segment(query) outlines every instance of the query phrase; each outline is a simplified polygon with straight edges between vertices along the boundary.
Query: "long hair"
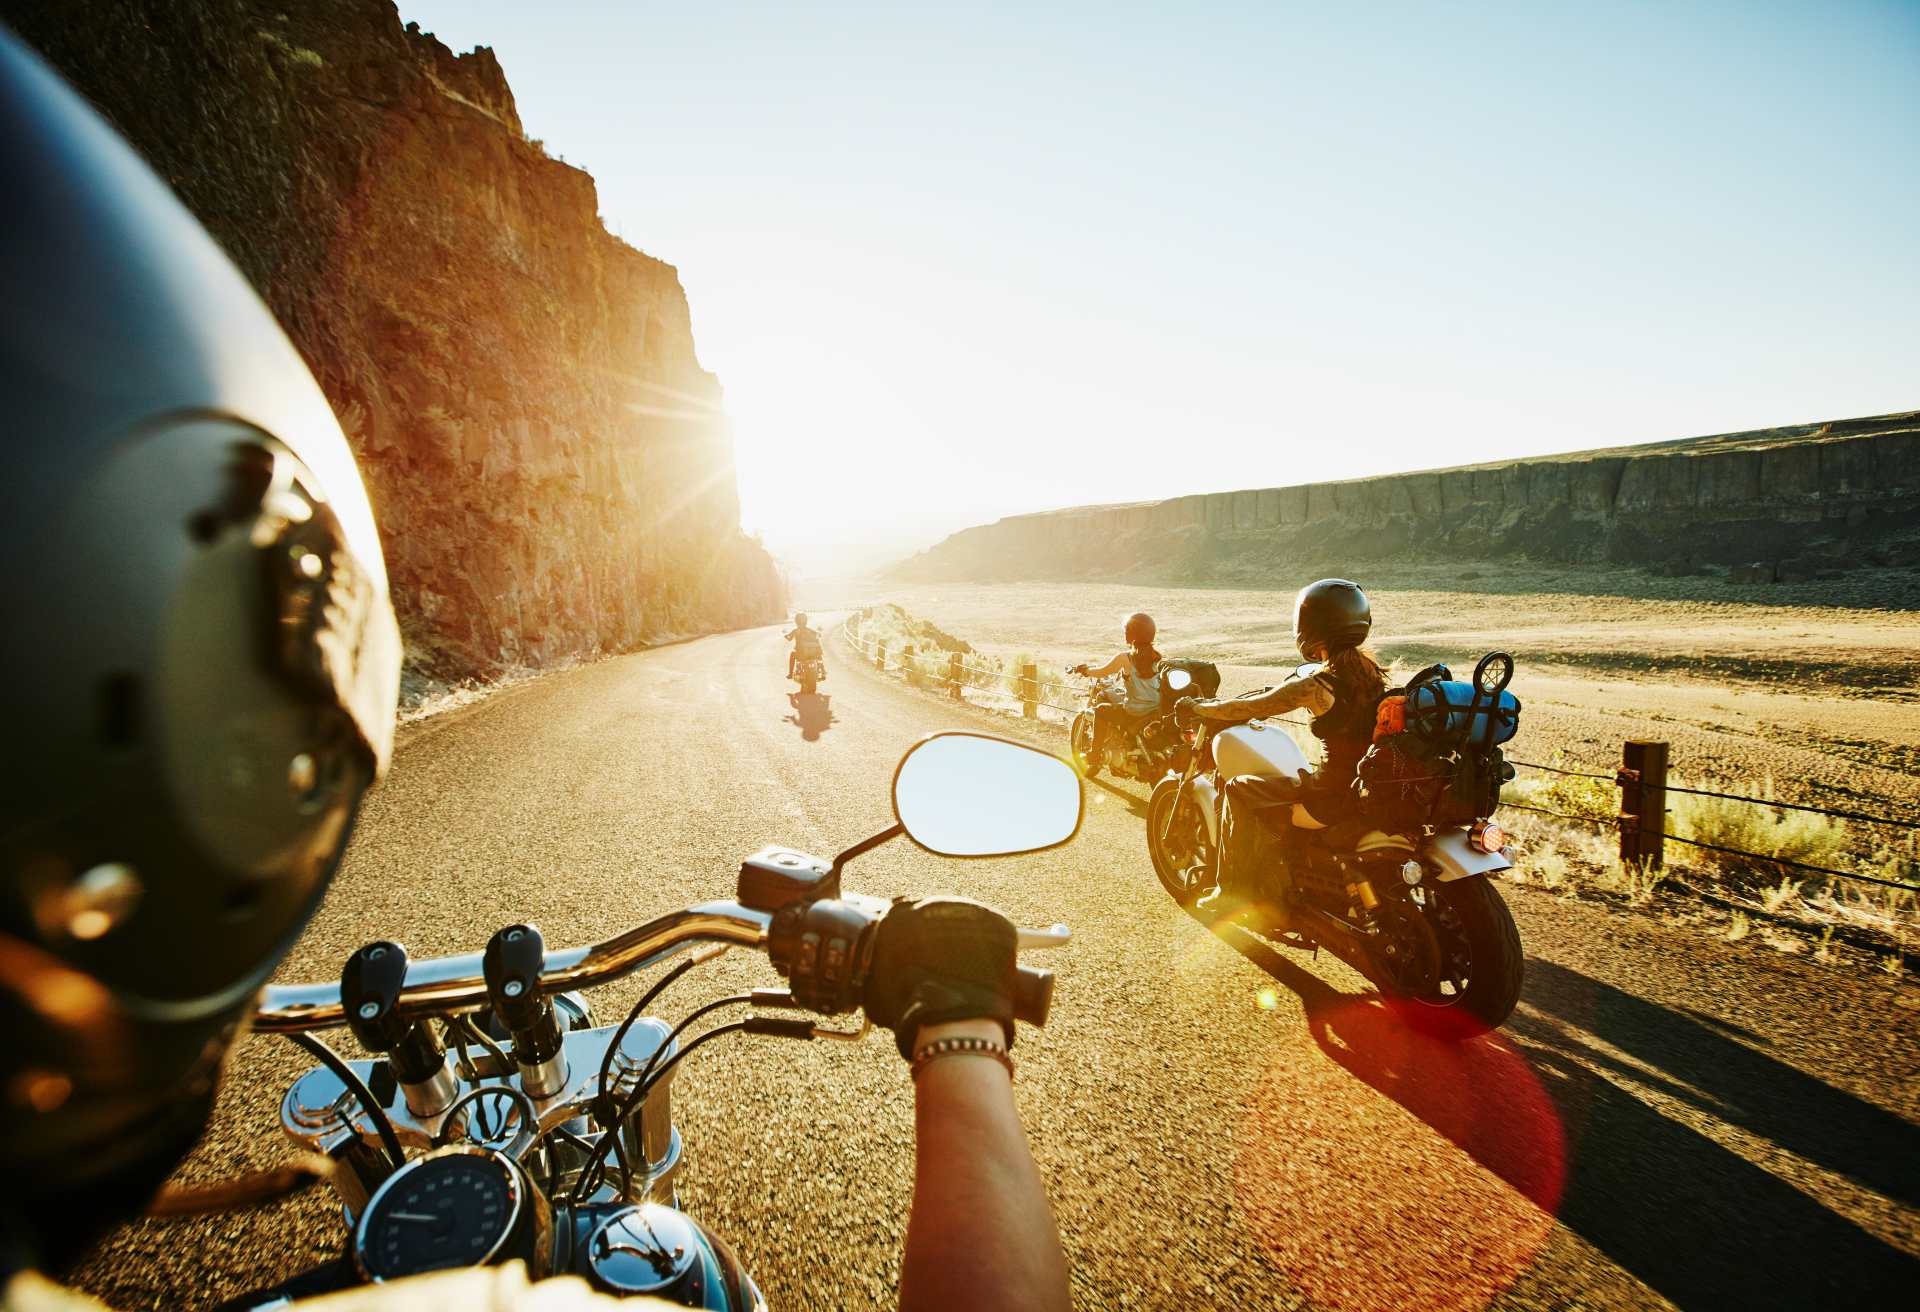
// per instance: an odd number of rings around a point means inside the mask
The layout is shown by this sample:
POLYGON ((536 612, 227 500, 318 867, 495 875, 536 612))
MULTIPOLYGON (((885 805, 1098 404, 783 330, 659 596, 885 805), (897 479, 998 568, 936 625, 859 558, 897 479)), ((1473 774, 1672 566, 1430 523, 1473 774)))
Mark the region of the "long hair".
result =
POLYGON ((1342 647, 1330 653, 1325 663, 1343 692, 1355 693, 1368 699, 1376 700, 1386 691, 1387 681, 1385 671, 1371 652, 1363 647, 1342 647))

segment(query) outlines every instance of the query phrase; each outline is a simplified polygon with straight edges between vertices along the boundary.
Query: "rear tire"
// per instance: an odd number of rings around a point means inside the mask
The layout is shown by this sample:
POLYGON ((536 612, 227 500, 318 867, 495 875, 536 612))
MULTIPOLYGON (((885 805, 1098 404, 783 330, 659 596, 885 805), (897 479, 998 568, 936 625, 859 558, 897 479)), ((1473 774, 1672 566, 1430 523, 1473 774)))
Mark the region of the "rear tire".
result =
POLYGON ((1498 1028, 1513 1012, 1523 988, 1524 954, 1514 918, 1492 882, 1482 876, 1432 885, 1433 895, 1427 914, 1440 946, 1442 980, 1438 993, 1413 1000, 1407 1010, 1408 1023, 1423 1033, 1454 1040, 1472 1038, 1498 1028))
POLYGON ((1075 715, 1069 729, 1069 744, 1072 761, 1085 778, 1092 779, 1097 775, 1100 767, 1091 757, 1093 730, 1093 713, 1084 711, 1075 715))
POLYGON ((1183 814, 1175 816, 1168 842, 1163 844, 1162 835, 1168 828, 1167 822, 1180 788, 1180 779, 1169 776, 1156 785, 1150 797, 1146 819, 1147 843, 1154 870, 1163 887, 1179 906, 1191 911, 1196 900, 1211 888, 1211 882, 1203 876, 1212 864, 1206 849, 1205 823, 1191 797, 1182 806, 1183 814), (1190 882, 1189 872, 1198 860, 1203 875, 1190 882))
POLYGON ((815 694, 817 685, 813 680, 802 678, 800 690, 802 696, 811 696, 815 694))

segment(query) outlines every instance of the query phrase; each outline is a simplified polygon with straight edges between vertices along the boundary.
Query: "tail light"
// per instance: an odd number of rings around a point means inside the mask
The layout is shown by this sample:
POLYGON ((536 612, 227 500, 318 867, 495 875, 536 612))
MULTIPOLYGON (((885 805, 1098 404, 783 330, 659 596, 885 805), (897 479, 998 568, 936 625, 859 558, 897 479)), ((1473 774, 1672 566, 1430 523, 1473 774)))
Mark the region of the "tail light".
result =
POLYGON ((1501 826, 1490 821, 1480 821, 1473 825, 1469 833, 1469 842, 1471 846, 1487 854, 1499 854, 1508 843, 1509 837, 1501 826))

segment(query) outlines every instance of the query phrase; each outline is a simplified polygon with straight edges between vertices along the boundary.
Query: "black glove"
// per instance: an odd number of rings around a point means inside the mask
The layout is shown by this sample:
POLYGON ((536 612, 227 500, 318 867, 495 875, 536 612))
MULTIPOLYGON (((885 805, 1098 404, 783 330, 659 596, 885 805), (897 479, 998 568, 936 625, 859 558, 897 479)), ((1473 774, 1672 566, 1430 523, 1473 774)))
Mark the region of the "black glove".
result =
POLYGON ((1001 1023, 1009 1049, 1014 1042, 1013 1001, 1016 973, 1017 933, 1012 923, 993 909, 963 898, 937 897, 894 904, 878 927, 865 990, 865 1009, 870 1021, 894 1030, 902 1057, 911 1060, 915 1036, 922 1026, 971 1019, 992 1019, 1001 1023))
POLYGON ((1181 698, 1175 703, 1173 713, 1176 726, 1184 728, 1194 726, 1200 718, 1197 711, 1198 699, 1189 696, 1181 698))

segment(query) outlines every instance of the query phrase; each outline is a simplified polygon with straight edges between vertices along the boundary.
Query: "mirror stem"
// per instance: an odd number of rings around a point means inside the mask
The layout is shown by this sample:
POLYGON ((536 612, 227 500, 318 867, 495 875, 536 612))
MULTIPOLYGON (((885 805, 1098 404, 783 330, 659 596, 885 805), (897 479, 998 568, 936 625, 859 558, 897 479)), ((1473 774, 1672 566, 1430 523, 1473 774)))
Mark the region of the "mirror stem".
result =
POLYGON ((854 859, 904 834, 904 827, 897 822, 887 828, 860 841, 837 855, 833 860, 827 879, 829 890, 823 896, 836 897, 840 894, 840 877, 844 866, 854 859))

